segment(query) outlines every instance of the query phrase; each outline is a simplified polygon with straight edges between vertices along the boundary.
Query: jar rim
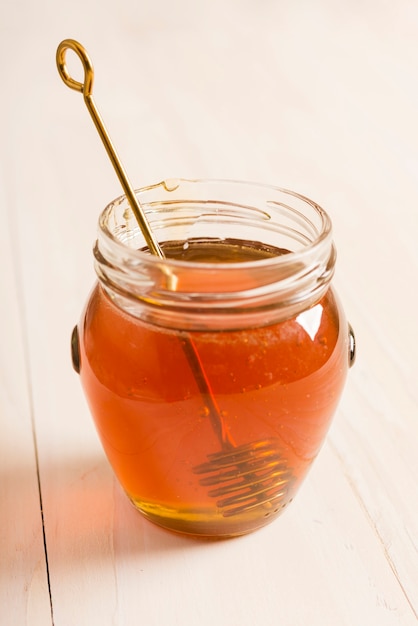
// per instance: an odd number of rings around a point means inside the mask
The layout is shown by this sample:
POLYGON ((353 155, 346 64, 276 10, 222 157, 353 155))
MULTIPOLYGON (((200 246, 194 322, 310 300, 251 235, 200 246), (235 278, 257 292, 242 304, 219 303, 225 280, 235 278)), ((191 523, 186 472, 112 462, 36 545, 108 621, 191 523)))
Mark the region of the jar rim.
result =
MULTIPOLYGON (((205 270, 216 267, 216 271, 224 271, 239 267, 245 269, 256 267, 282 266, 299 261, 312 254, 319 248, 324 245, 328 246, 331 242, 332 234, 332 222, 327 212, 318 204, 306 196, 286 188, 268 184, 230 179, 202 178, 203 179, 171 178, 143 187, 135 188, 135 193, 147 216, 150 211, 147 207, 147 203, 142 202, 141 195, 154 192, 160 189, 170 193, 177 190, 181 185, 229 186, 250 189, 254 191, 267 192, 283 194, 291 199, 295 199, 310 207, 319 220, 319 224, 315 227, 310 221, 314 236, 312 240, 306 242, 299 250, 291 250, 288 254, 247 261, 212 262, 206 261, 194 261, 160 257, 146 250, 130 247, 114 234, 108 224, 108 219, 114 208, 125 202, 137 229, 139 229, 125 194, 120 195, 109 203, 100 214, 98 223, 100 232, 100 238, 104 237, 112 247, 116 247, 123 255, 125 262, 129 259, 132 263, 145 262, 149 264, 161 265, 161 263, 180 268, 193 268, 205 270)), ((266 210, 249 205, 252 211, 257 211, 261 218, 264 213, 267 224, 269 216, 266 210)), ((266 201, 270 210, 279 204, 273 199, 266 201)), ((220 200, 215 196, 208 201, 216 203, 220 200)), ((237 207, 246 208, 243 204, 236 202, 237 207)), ((295 210, 287 205, 286 209, 295 210)))
POLYGON ((328 289, 335 267, 335 250, 332 240, 332 225, 328 214, 317 204, 303 195, 279 187, 240 181, 212 179, 168 179, 157 184, 135 190, 158 242, 162 234, 168 238, 160 243, 164 249, 164 243, 239 241, 255 248, 259 245, 272 256, 246 261, 229 262, 190 260, 158 256, 144 250, 146 242, 126 197, 122 195, 107 206, 100 216, 98 237, 94 250, 96 272, 101 284, 115 303, 127 312, 153 323, 173 328, 205 328, 208 322, 220 329, 241 327, 251 323, 259 325, 292 316, 319 301, 328 289))

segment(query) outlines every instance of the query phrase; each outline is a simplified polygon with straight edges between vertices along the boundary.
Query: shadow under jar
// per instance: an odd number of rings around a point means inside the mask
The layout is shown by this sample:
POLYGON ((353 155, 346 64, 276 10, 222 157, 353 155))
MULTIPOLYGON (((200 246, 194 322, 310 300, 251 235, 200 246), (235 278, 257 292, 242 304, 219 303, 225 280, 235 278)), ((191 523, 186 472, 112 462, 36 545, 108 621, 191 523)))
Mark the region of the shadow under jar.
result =
POLYGON ((94 255, 98 281, 91 294, 79 325, 73 331, 73 363, 78 372, 104 449, 118 479, 134 506, 153 522, 177 532, 218 537, 248 533, 272 521, 293 498, 323 442, 344 387, 348 368, 354 359, 354 337, 331 285, 335 262, 330 218, 317 204, 293 192, 273 187, 229 181, 191 181, 174 179, 136 191, 166 259, 151 255, 125 197, 115 200, 101 213, 94 255))

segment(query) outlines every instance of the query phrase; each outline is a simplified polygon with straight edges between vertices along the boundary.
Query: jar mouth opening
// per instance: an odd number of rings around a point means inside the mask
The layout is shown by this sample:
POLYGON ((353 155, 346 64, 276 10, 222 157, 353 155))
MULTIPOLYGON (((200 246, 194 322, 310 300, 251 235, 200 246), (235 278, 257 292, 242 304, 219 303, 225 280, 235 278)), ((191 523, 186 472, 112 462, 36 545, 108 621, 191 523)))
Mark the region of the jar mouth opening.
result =
POLYGON ((120 196, 107 205, 99 217, 99 240, 106 249, 109 245, 131 267, 146 264, 151 267, 166 264, 173 268, 206 271, 216 268, 217 273, 240 269, 279 267, 302 263, 322 248, 331 246, 332 226, 329 216, 317 203, 298 193, 277 186, 223 179, 175 179, 165 180, 153 185, 136 189, 135 193, 145 213, 154 234, 161 245, 176 238, 187 243, 193 236, 221 241, 239 225, 248 235, 242 239, 255 243, 267 243, 273 248, 286 249, 287 253, 249 261, 195 261, 170 258, 162 259, 148 251, 147 244, 125 196, 120 196))

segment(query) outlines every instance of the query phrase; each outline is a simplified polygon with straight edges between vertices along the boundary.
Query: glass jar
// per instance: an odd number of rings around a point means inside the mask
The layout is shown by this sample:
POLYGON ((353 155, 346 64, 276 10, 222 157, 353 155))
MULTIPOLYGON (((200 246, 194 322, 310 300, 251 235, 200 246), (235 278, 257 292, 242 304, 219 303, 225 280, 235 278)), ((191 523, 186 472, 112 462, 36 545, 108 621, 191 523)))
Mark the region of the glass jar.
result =
POLYGON ((98 281, 91 294, 79 324, 73 331, 73 363, 78 372, 104 449, 117 478, 135 507, 153 522, 176 531, 203 536, 232 536, 250 532, 273 520, 292 499, 320 449, 343 390, 349 364, 354 360, 354 339, 331 283, 336 261, 329 216, 315 203, 297 193, 273 187, 230 181, 194 181, 172 179, 136 192, 166 259, 151 255, 125 197, 112 201, 101 214, 94 254, 98 281))

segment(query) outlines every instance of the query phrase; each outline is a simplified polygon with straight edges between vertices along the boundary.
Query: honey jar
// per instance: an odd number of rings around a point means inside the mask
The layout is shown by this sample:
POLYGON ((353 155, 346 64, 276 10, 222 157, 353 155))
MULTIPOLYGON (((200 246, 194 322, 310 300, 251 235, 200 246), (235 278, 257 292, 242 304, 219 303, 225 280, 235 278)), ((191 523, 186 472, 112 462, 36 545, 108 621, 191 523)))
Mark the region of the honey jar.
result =
POLYGON ((354 336, 331 283, 336 259, 330 218, 318 204, 290 190, 242 182, 171 179, 135 192, 166 258, 151 255, 125 196, 110 203, 101 214, 93 258, 98 279, 72 338, 72 354, 103 448, 118 480, 133 505, 150 520, 166 528, 187 534, 220 537, 245 534, 273 521, 293 499, 321 447, 343 391, 348 369, 354 358, 354 336))

